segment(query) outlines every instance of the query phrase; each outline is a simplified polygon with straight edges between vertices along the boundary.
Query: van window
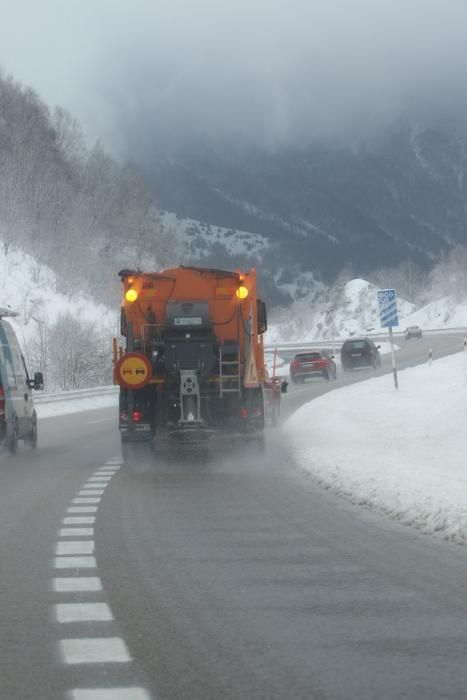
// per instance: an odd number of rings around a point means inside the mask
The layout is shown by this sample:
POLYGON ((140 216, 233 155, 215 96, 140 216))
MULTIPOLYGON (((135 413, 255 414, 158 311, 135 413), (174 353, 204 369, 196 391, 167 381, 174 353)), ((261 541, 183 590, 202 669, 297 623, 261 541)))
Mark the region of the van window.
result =
POLYGON ((0 362, 3 368, 3 371, 7 386, 10 388, 16 388, 25 384, 26 380, 26 374, 25 369, 20 351, 17 346, 8 346, 2 345, 0 348, 0 362))
POLYGON ((19 347, 11 347, 12 353, 14 370, 15 378, 15 382, 16 386, 22 386, 25 384, 26 380, 24 364, 21 353, 19 347))
POLYGON ((11 349, 9 346, 1 345, 1 355, 0 359, 2 363, 4 377, 6 384, 9 388, 17 388, 16 380, 15 371, 11 349))

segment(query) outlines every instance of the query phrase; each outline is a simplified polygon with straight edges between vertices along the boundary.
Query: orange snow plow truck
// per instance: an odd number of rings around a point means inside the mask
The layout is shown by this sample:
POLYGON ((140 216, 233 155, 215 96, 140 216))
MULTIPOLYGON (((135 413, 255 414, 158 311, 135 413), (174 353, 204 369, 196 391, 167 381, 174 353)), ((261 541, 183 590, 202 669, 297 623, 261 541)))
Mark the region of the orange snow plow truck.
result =
POLYGON ((167 447, 175 443, 204 444, 215 435, 238 437, 262 445, 265 420, 265 405, 277 416, 282 391, 286 389, 276 380, 267 378, 264 362, 263 335, 267 328, 265 303, 257 298, 256 273, 254 269, 244 273, 193 267, 179 267, 158 273, 124 270, 119 273, 123 284, 123 298, 121 312, 121 331, 125 347, 118 348, 114 340, 114 382, 120 385, 119 423, 124 457, 131 454, 138 443, 153 447, 167 447))

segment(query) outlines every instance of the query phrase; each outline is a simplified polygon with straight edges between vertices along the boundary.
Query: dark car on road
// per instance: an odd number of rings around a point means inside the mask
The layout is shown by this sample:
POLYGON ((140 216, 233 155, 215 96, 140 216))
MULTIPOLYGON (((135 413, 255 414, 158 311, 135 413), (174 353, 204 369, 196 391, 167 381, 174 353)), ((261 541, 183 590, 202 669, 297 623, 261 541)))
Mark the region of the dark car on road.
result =
POLYGON ((405 334, 405 339, 408 340, 412 338, 422 338, 422 331, 420 327, 418 326, 409 326, 405 331, 404 336, 405 334))
POLYGON ((337 375, 336 370, 336 365, 333 357, 327 351, 313 350, 311 351, 304 351, 296 354, 291 363, 290 370, 291 382, 296 383, 303 382, 307 377, 322 376, 327 380, 336 379, 337 375))
POLYGON ((366 337, 364 338, 354 338, 346 340, 343 345, 341 351, 341 362, 344 372, 363 367, 370 367, 377 368, 381 366, 381 359, 379 351, 380 345, 376 346, 370 338, 366 337))

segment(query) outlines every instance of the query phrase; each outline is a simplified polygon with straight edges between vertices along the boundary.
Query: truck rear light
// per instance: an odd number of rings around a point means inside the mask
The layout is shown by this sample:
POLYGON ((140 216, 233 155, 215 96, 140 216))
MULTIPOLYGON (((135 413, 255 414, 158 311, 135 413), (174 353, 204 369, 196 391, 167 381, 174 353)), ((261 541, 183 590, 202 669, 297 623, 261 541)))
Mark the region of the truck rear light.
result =
POLYGON ((141 411, 135 410, 134 412, 133 410, 132 416, 133 422, 135 422, 136 423, 141 421, 143 417, 143 413, 141 411))
POLYGON ((128 413, 125 411, 124 411, 120 413, 120 420, 121 422, 125 422, 128 421, 128 413))
POLYGON ((255 417, 257 418, 262 416, 262 410, 259 408, 257 408, 253 410, 253 417, 255 417))
POLYGON ((246 408, 241 408, 240 411, 240 417, 244 419, 246 419, 248 416, 248 409, 246 408))

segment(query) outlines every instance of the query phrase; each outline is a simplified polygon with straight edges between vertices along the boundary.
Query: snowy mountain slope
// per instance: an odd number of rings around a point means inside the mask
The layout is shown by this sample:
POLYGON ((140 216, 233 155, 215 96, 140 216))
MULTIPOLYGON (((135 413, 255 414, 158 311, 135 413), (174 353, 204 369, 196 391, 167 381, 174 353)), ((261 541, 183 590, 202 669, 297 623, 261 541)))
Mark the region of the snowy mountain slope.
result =
POLYGON ((204 266, 223 267, 227 269, 257 267, 260 271, 260 282, 262 293, 266 295, 270 302, 286 304, 322 287, 316 281, 312 272, 302 270, 299 265, 290 263, 284 256, 279 254, 277 243, 260 234, 244 230, 231 229, 188 218, 178 217, 174 212, 162 211, 158 214, 161 231, 166 235, 172 232, 181 242, 181 259, 185 262, 204 266), (280 259, 282 264, 274 263, 280 259))
POLYGON ((201 261, 211 253, 214 246, 223 248, 226 253, 234 258, 248 256, 256 259, 269 245, 267 238, 261 235, 239 230, 230 229, 187 218, 179 218, 175 213, 164 211, 159 216, 161 228, 165 230, 176 230, 181 235, 184 248, 184 255, 191 259, 201 261))
POLYGON ((58 292, 56 275, 46 266, 39 263, 30 255, 12 247, 7 256, 0 246, 0 306, 9 307, 19 313, 19 317, 11 321, 23 342, 28 342, 37 331, 37 322, 53 323, 59 315, 67 312, 80 319, 93 322, 100 328, 107 327, 115 332, 117 321, 117 314, 101 304, 97 304, 90 299, 80 294, 70 297, 58 292))
MULTIPOLYGON (((343 339, 349 336, 366 334, 380 330, 376 293, 378 288, 374 285, 364 280, 356 278, 345 284, 340 294, 334 299, 324 296, 309 295, 294 304, 292 308, 286 312, 286 318, 282 321, 271 324, 268 336, 268 343, 282 342, 324 340, 334 337, 343 339)), ((405 323, 405 319, 414 313, 415 306, 403 299, 398 298, 398 308, 401 325, 405 323)))
POLYGON ((220 144, 214 150, 211 143, 186 143, 173 153, 160 154, 149 148, 139 157, 153 183, 161 206, 182 216, 264 236, 274 245, 275 258, 266 262, 271 273, 287 259, 289 265, 298 265, 301 271, 318 273, 329 283, 349 262, 363 278, 381 265, 392 267, 409 258, 426 270, 448 249, 465 241, 467 214, 464 172, 467 167, 467 140, 448 124, 435 128, 400 122, 361 143, 317 143, 299 147, 284 146, 273 149, 252 148, 242 143, 220 144))
POLYGON ((450 297, 444 297, 444 298, 433 301, 410 314, 404 319, 405 325, 418 325, 422 328, 452 328, 467 327, 467 302, 460 302, 450 297))

